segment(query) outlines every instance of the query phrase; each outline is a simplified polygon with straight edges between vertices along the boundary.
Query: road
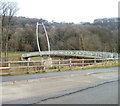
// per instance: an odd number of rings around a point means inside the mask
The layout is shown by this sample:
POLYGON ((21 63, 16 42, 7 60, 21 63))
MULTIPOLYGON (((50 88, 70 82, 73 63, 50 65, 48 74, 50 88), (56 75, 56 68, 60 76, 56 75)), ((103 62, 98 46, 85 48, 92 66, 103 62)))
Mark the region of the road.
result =
POLYGON ((34 74, 26 75, 12 76, 8 76, 0 77, 0 80, 2 77, 2 82, 16 81, 23 80, 35 79, 42 78, 46 78, 60 76, 64 76, 74 74, 78 74, 90 72, 105 72, 114 71, 118 71, 118 67, 114 67, 112 68, 95 69, 91 69, 83 70, 73 71, 59 72, 46 73, 34 74))
POLYGON ((40 104, 118 104, 118 83, 117 81, 115 82, 108 83, 101 85, 100 85, 96 87, 87 89, 79 92, 64 96, 58 98, 50 99, 46 100, 42 102, 37 103, 40 104))
MULTIPOLYGON (((48 99, 49 98, 54 98, 66 95, 83 90, 88 89, 97 85, 101 85, 101 83, 103 84, 107 82, 113 81, 117 81, 118 79, 118 71, 104 71, 108 69, 104 69, 103 72, 93 73, 90 74, 91 71, 85 72, 87 73, 77 74, 73 74, 64 76, 60 76, 48 78, 43 78, 39 80, 33 80, 30 82, 22 82, 22 83, 18 81, 18 83, 8 84, 2 84, 2 99, 3 103, 14 104, 27 104, 40 103, 44 100, 48 99)), ((101 100, 103 97, 105 95, 101 95, 101 100)), ((100 95, 96 93, 98 92, 95 93, 98 95, 100 95)), ((115 95, 112 96, 115 97, 115 95)), ((115 69, 114 67, 113 69, 115 69)), ((101 68, 100 70, 102 70, 101 68)), ((116 89, 115 87, 114 89, 116 89)), ((99 93, 101 93, 100 91, 99 93)), ((104 93, 106 93, 105 91, 104 93)))

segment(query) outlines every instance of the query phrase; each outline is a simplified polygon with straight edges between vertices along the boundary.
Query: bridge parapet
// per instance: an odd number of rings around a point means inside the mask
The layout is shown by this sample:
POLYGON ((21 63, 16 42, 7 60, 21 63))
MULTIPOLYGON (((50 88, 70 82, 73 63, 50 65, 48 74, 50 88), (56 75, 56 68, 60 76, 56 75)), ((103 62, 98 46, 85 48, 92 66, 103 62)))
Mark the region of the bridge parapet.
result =
MULTIPOLYGON (((71 50, 55 50, 57 51, 52 51, 51 50, 50 55, 60 56, 58 55, 63 56, 73 56, 82 57, 86 57, 101 58, 118 58, 118 53, 105 52, 101 52, 89 51, 85 51, 71 50)), ((40 55, 39 52, 29 52, 31 53, 22 54, 21 58, 23 58, 36 57, 40 55)), ((49 55, 49 52, 47 51, 43 51, 42 50, 41 55, 49 55)))

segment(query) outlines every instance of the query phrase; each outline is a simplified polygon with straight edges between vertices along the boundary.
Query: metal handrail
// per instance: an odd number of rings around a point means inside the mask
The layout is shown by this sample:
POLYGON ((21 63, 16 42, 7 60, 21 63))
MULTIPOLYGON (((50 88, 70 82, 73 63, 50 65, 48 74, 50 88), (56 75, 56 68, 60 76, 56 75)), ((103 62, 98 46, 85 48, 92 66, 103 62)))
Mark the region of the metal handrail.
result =
MULTIPOLYGON (((118 58, 119 54, 117 53, 106 52, 102 52, 88 51, 84 51, 70 50, 58 50, 54 51, 50 51, 52 52, 46 51, 41 51, 41 55, 49 55, 50 52, 50 55, 54 55, 69 56, 73 56, 82 57, 86 57, 101 58, 118 58)), ((26 58, 30 57, 39 56, 39 52, 29 52, 31 53, 22 54, 21 58, 26 58)))

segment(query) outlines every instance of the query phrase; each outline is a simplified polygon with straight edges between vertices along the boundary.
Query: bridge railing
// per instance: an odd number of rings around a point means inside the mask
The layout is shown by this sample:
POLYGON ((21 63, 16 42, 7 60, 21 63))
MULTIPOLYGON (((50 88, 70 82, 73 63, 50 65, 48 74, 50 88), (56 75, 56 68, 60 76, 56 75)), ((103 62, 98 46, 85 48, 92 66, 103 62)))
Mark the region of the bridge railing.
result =
POLYGON ((110 58, 108 59, 65 59, 60 60, 60 59, 58 60, 44 59, 40 61, 14 61, 0 62, 1 65, 0 70, 1 75, 8 74, 16 74, 31 73, 48 72, 55 71, 59 71, 67 69, 84 68, 89 66, 91 67, 95 67, 106 66, 107 63, 114 64, 114 63, 116 64, 118 63, 118 59, 110 58))
MULTIPOLYGON (((57 51, 52 51, 51 50, 50 55, 54 55, 54 56, 58 55, 67 56, 71 56, 86 57, 101 58, 118 58, 118 54, 116 53, 106 52, 102 52, 88 51, 84 51, 70 50, 55 50, 57 51)), ((39 52, 30 52, 32 53, 27 53, 22 55, 21 58, 26 58, 30 57, 39 56, 40 55, 39 52)), ((41 55, 49 55, 49 52, 47 51, 43 51, 42 50, 41 55)))

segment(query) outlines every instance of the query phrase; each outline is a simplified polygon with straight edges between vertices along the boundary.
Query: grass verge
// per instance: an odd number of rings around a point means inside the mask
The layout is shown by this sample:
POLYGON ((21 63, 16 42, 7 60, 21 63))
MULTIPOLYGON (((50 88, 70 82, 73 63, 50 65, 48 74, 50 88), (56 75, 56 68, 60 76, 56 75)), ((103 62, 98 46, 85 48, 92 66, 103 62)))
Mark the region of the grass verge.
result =
MULTIPOLYGON (((27 52, 8 52, 8 57, 19 57, 23 54, 27 52)), ((2 53, 2 57, 5 57, 5 55, 6 54, 2 53)))

